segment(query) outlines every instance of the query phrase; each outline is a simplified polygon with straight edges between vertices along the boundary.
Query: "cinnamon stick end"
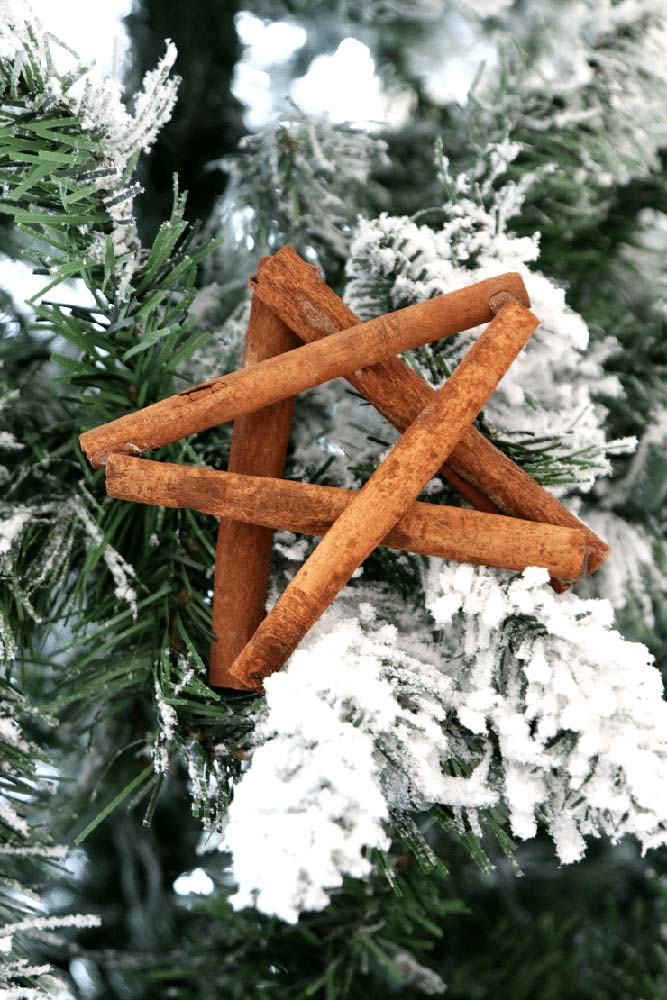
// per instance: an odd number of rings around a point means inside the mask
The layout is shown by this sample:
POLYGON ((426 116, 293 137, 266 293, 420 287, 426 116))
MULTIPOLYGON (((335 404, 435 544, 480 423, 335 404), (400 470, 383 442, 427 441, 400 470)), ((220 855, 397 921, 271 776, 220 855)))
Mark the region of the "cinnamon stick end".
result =
POLYGON ((271 258, 268 256, 263 256, 259 258, 256 272, 252 275, 248 281, 248 286, 253 292, 258 282, 261 271, 265 268, 267 261, 271 258))
MULTIPOLYGON (((270 614, 266 617, 244 649, 238 655, 229 669, 230 674, 246 687, 260 688, 264 684, 264 679, 279 670, 298 644, 283 640, 283 635, 289 635, 279 610, 277 624, 270 614)), ((302 629, 297 639, 302 638, 306 630, 302 629)))
POLYGON ((584 567, 584 574, 591 575, 599 568, 609 555, 611 551, 609 546, 601 540, 598 540, 600 544, 593 546, 589 546, 584 567))
POLYGON ((259 683, 251 683, 241 679, 235 675, 231 673, 229 669, 215 663, 214 647, 216 643, 212 643, 211 659, 208 676, 208 682, 209 686, 214 687, 249 692, 257 692, 262 690, 261 680, 259 683))
MULTIPOLYGON (((587 545, 584 555, 583 564, 581 571, 580 576, 590 576, 598 569, 609 555, 611 551, 609 547, 601 539, 597 539, 599 544, 594 545, 587 545)), ((567 591, 572 587, 576 580, 567 580, 556 578, 551 578, 549 582, 555 592, 561 594, 567 591)))
POLYGON ((272 261, 290 270, 296 268, 302 277, 310 272, 311 276, 321 281, 320 274, 316 266, 308 263, 302 259, 289 244, 285 244, 272 255, 263 256, 259 259, 256 273, 252 275, 248 282, 249 287, 255 292, 263 272, 272 270, 272 261))
POLYGON ((125 477, 126 471, 123 466, 122 459, 119 462, 117 454, 111 454, 108 458, 105 464, 105 484, 107 495, 113 497, 123 499, 121 489, 121 496, 117 497, 117 492, 120 484, 125 477))
POLYGON ((261 686, 265 678, 279 670, 294 651, 309 629, 321 614, 323 609, 320 603, 299 587, 292 584, 290 589, 283 593, 272 610, 258 627, 253 636, 230 667, 231 674, 248 686, 261 686))
POLYGON ((499 276, 495 281, 502 282, 500 289, 489 297, 489 309, 493 314, 497 314, 503 306, 511 302, 530 309, 532 304, 522 276, 518 272, 512 271, 499 276))
POLYGON ((263 635, 258 635, 259 630, 229 669, 229 676, 234 679, 237 686, 245 689, 262 690, 265 678, 279 670, 292 651, 292 647, 282 642, 278 639, 268 639, 263 635))
POLYGON ((82 433, 79 437, 79 444, 81 449, 93 468, 105 467, 108 461, 113 453, 135 456, 139 456, 143 450, 130 442, 126 442, 123 446, 115 445, 112 452, 107 445, 99 446, 99 437, 96 432, 98 427, 82 433))
POLYGON ((82 451, 92 466, 96 468, 104 464, 104 460, 91 449, 90 443, 89 432, 83 432, 79 437, 79 444, 82 451))
POLYGON ((509 303, 513 303, 530 306, 530 301, 526 295, 523 301, 516 295, 508 291, 500 291, 491 296, 489 300, 489 307, 492 313, 497 314, 503 306, 509 303))

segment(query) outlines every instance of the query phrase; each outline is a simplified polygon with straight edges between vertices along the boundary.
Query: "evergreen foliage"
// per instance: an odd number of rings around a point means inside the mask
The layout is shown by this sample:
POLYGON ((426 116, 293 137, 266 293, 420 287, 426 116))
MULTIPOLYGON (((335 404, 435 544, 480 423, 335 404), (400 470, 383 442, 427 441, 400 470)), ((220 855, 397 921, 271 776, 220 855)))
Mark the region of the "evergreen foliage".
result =
POLYGON ((240 104, 231 96, 233 70, 240 53, 234 25, 239 4, 230 1, 212 4, 205 0, 184 4, 167 0, 142 0, 125 19, 131 42, 131 54, 128 85, 135 89, 147 71, 159 60, 165 38, 172 39, 179 53, 177 71, 184 67, 178 102, 171 119, 161 132, 150 157, 140 165, 139 176, 144 190, 139 211, 141 235, 146 240, 151 239, 170 211, 173 174, 178 173, 182 188, 189 193, 186 211, 188 220, 206 220, 215 199, 223 192, 226 177, 213 163, 233 151, 243 132, 240 104))
MULTIPOLYGON (((288 64, 295 75, 351 32, 369 44, 387 90, 413 95, 402 126, 374 131, 327 122, 289 105, 234 150, 242 129, 230 88, 239 53, 232 4, 172 5, 143 0, 131 14, 133 104, 72 56, 61 70, 62 50, 23 7, 0 6, 0 212, 2 253, 24 261, 44 284, 30 302, 0 299, 0 956, 0 997, 275 997, 284 1000, 431 996, 612 999, 667 997, 665 947, 665 707, 651 659, 663 670, 667 643, 665 271, 666 19, 660 0, 530 5, 499 0, 470 0, 463 10, 442 0, 328 4, 262 0, 252 14, 305 26, 308 40, 288 64), (573 595, 555 599, 536 570, 519 577, 378 550, 263 697, 211 690, 205 684, 215 539, 213 519, 187 511, 126 504, 104 497, 103 472, 88 468, 77 443, 81 431, 237 366, 248 307, 244 286, 259 257, 287 241, 316 263, 356 311, 370 317, 508 268, 521 270, 543 324, 525 357, 477 423, 480 429, 610 540, 617 559, 573 595), (497 52, 462 105, 439 100, 423 61, 463 25, 497 52), (175 39, 184 83, 175 113, 174 50, 164 37, 175 39), (589 854, 579 865, 557 869, 548 829, 564 862, 589 854), (629 831, 653 851, 643 859, 632 839, 610 846, 629 831), (229 184, 206 167, 223 156, 229 184), (206 240, 186 219, 206 220, 206 240)), ((396 436, 371 409, 336 382, 299 399, 287 476, 358 488, 396 436)), ((156 458, 225 468, 230 428, 222 427, 160 450, 156 458)), ((428 381, 439 385, 470 342, 464 335, 414 352, 408 360, 428 381)), ((271 593, 276 596, 314 543, 277 534, 271 593)), ((446 486, 433 482, 426 493, 430 502, 459 502, 446 486)))

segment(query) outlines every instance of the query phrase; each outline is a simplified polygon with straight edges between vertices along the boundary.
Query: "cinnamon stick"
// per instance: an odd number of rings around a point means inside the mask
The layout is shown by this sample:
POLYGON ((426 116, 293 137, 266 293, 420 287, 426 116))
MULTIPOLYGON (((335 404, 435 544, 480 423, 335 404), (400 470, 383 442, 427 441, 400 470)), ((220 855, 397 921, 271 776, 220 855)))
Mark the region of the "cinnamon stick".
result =
POLYGON ((325 318, 314 314, 313 321, 332 335, 325 343, 314 342, 211 381, 184 390, 178 394, 85 432, 80 437, 81 447, 94 467, 102 466, 113 451, 136 454, 159 447, 271 404, 339 376, 352 374, 357 368, 365 368, 398 353, 489 321, 493 315, 489 300, 504 290, 525 304, 529 302, 521 276, 508 273, 375 319, 334 334, 335 327, 327 326, 325 318))
MULTIPOLYGON (((318 536, 324 535, 358 495, 355 491, 276 478, 254 476, 161 462, 118 454, 109 457, 105 468, 107 494, 118 499, 173 508, 187 508, 238 522, 318 536)), ((587 549, 583 533, 576 529, 533 522, 449 506, 414 502, 380 543, 385 547, 464 562, 516 570, 534 566, 546 567, 553 576, 569 581, 576 579, 583 573, 587 549)))
POLYGON ((263 678, 279 669, 307 632, 365 559, 389 532, 443 462, 486 401, 538 324, 536 317, 517 302, 507 302, 427 406, 405 432, 358 494, 341 515, 297 573, 232 666, 231 671, 245 684, 261 684, 263 678))
MULTIPOLYGON (((246 687, 230 673, 229 668, 254 632, 265 614, 273 534, 270 528, 227 517, 220 519, 217 538, 212 616, 213 639, 210 652, 209 683, 214 686, 246 687)), ((276 477, 282 476, 295 400, 290 397, 254 412, 238 417, 234 422, 228 466, 230 472, 276 477)), ((257 298, 253 296, 242 364, 246 368, 299 346, 301 342, 289 328, 257 298)))
MULTIPOLYGON (((486 438, 475 427, 469 427, 440 471, 475 508, 529 520, 577 528, 585 533, 590 552, 588 572, 593 573, 610 552, 606 543, 486 438)), ((302 260, 291 247, 285 246, 268 260, 264 269, 250 282, 255 292, 304 342, 311 343, 329 337, 332 333, 359 324, 359 318, 322 280, 316 268, 302 260)), ((351 385, 380 411, 382 415, 400 431, 404 430, 433 399, 435 392, 402 358, 392 358, 346 376, 351 385)))

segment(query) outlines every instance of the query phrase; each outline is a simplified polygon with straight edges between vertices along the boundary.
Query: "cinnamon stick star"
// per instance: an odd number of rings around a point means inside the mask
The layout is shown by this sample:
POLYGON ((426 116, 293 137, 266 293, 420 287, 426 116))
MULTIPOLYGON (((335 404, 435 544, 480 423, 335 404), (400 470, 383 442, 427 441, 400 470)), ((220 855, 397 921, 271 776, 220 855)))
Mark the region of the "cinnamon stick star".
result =
MULTIPOLYGON (((475 509, 493 513, 500 513, 527 520, 576 528, 585 534, 590 551, 586 573, 593 573, 610 553, 607 544, 474 427, 470 425, 439 471, 475 509)), ((360 322, 359 318, 322 279, 316 268, 302 259, 289 245, 285 245, 269 258, 250 282, 253 292, 270 308, 306 343, 321 341, 360 322)), ((433 399, 435 392, 402 358, 394 357, 346 376, 348 382, 363 396, 401 433, 433 399)), ((524 305, 531 304, 525 299, 521 299, 524 305)))
POLYGON ((371 551, 379 544, 463 561, 519 569, 529 564, 549 567, 558 585, 598 567, 609 548, 544 490, 469 426, 537 325, 520 275, 505 274, 363 324, 288 246, 271 258, 263 259, 253 285, 255 296, 243 369, 82 434, 81 443, 92 465, 107 464, 108 494, 140 502, 189 507, 229 519, 221 524, 216 563, 215 641, 213 645, 211 682, 243 688, 260 688, 263 678, 277 669, 371 551), (274 477, 281 475, 294 393, 342 374, 404 434, 359 494, 289 482, 274 477), (181 438, 222 421, 238 418, 228 473, 149 462, 126 456, 181 438), (491 324, 437 393, 421 380, 395 353, 491 320, 491 324), (263 622, 271 529, 279 527, 325 536, 263 622), (443 474, 480 513, 414 503, 423 486, 441 466, 443 474), (227 566, 236 571, 229 582, 227 566), (495 516, 499 509, 513 517, 495 516))
POLYGON ((515 300, 504 303, 499 312, 428 405, 411 424, 375 472, 338 518, 292 580, 230 669, 243 683, 261 685, 264 678, 278 670, 369 554, 373 551, 410 506, 456 445, 538 325, 538 319, 515 300))

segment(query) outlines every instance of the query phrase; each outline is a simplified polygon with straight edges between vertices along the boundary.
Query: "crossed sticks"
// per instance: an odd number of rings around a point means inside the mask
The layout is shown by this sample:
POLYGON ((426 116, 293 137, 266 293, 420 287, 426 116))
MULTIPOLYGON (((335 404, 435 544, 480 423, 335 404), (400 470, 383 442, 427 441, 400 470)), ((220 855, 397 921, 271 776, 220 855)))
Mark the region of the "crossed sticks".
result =
POLYGON ((321 279, 317 271, 287 246, 262 261, 251 283, 254 292, 242 368, 81 434, 81 446, 94 466, 106 465, 107 493, 122 500, 189 508, 221 516, 216 553, 210 684, 243 689, 260 689, 265 676, 277 671, 368 555, 379 545, 480 564, 516 569, 546 565, 558 590, 598 568, 609 552, 605 543, 470 425, 537 326, 521 276, 508 273, 363 323, 321 279), (296 393, 342 375, 403 434, 359 493, 281 479, 296 393), (143 460, 137 455, 234 418, 234 430, 227 472, 143 460), (396 354, 484 323, 490 324, 440 389, 434 391, 396 354), (265 618, 272 536, 275 528, 324 536, 265 618), (469 510, 415 502, 425 485, 439 471, 476 510, 469 510))

